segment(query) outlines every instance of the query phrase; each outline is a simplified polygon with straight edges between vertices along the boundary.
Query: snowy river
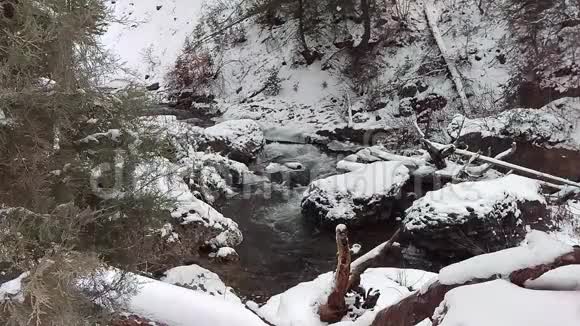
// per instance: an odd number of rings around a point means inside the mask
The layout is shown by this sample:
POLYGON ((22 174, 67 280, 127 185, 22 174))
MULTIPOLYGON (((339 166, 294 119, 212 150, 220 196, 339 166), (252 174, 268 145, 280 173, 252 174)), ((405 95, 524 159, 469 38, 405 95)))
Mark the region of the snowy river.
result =
MULTIPOLYGON (((265 196, 261 191, 256 191, 249 195, 240 195, 230 199, 220 209, 224 215, 233 218, 239 225, 244 235, 244 241, 237 249, 241 259, 238 264, 221 266, 214 268, 227 282, 231 286, 239 291, 242 296, 249 296, 259 302, 300 282, 311 280, 320 274, 335 269, 336 249, 334 234, 331 230, 320 230, 302 217, 300 205, 305 186, 292 188, 284 187, 274 187, 270 194, 265 196)), ((311 170, 311 180, 337 173, 335 166, 339 155, 325 153, 313 145, 269 143, 254 168, 259 171, 270 162, 298 161, 311 170)), ((386 223, 386 225, 377 226, 351 231, 350 235, 351 245, 357 243, 362 245, 363 253, 389 238, 397 225, 386 223)), ((398 263, 402 266, 410 264, 403 260, 398 263)))

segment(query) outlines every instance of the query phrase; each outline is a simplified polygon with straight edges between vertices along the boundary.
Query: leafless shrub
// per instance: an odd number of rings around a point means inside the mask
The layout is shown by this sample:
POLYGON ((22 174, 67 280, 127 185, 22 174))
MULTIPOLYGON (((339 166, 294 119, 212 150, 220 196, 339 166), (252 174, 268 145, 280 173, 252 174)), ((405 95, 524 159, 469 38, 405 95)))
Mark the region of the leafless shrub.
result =
POLYGON ((279 69, 275 68, 273 68, 269 70, 269 71, 267 80, 265 81, 264 88, 264 94, 268 96, 275 96, 279 94, 281 89, 281 83, 282 81, 279 76, 279 69))
POLYGON ((208 50, 196 49, 188 44, 177 59, 174 68, 168 73, 168 86, 174 89, 182 89, 190 87, 195 87, 195 88, 207 86, 213 78, 215 69, 213 60, 208 50))
POLYGON ((408 21, 412 2, 411 0, 394 0, 393 3, 393 8, 395 16, 399 22, 399 23, 404 24, 406 25, 408 21))

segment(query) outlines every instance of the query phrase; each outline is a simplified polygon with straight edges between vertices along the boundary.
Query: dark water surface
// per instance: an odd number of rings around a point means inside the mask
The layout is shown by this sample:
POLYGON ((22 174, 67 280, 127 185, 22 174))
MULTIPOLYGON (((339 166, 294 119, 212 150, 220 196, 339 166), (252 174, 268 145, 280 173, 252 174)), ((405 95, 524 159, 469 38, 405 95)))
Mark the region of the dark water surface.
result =
MULTIPOLYGON (((244 242, 236 249, 240 256, 240 263, 235 265, 212 267, 228 284, 239 291, 241 295, 260 302, 301 282, 311 280, 320 274, 334 269, 336 264, 336 248, 333 230, 320 230, 301 216, 300 204, 305 187, 290 189, 281 186, 275 188, 270 195, 264 196, 259 190, 251 195, 240 195, 229 200, 220 209, 224 215, 233 219, 238 223, 244 235, 244 242)), ((337 173, 335 167, 338 158, 330 154, 325 154, 313 145, 295 145, 274 143, 266 146, 261 158, 254 168, 260 170, 271 161, 279 162, 290 161, 299 161, 312 171, 311 178, 315 179, 337 173)), ((357 230, 350 230, 351 244, 358 243, 362 245, 362 254, 390 237, 396 228, 395 222, 357 230)))

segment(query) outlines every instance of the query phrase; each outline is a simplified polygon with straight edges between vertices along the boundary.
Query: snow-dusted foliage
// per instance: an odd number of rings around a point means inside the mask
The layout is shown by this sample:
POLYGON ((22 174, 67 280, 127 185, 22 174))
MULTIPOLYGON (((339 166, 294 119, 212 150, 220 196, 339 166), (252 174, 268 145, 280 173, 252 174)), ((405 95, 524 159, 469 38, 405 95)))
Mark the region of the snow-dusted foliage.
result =
MULTIPOLYGON (((413 291, 419 289, 433 278, 435 274, 418 270, 389 268, 372 268, 362 274, 361 285, 366 290, 372 289, 380 294, 375 306, 371 308, 363 308, 361 298, 352 293, 347 295, 347 303, 351 311, 342 321, 333 325, 350 326, 367 326, 371 324, 377 312, 381 309, 395 303, 413 291)), ((258 311, 259 315, 268 321, 278 326, 289 326, 293 325, 310 326, 321 326, 327 324, 320 321, 317 309, 320 304, 325 302, 332 287, 333 273, 329 272, 321 275, 312 281, 301 283, 285 292, 273 297, 263 306, 258 311)))
POLYGON ((318 223, 327 223, 331 224, 344 223, 355 225, 360 225, 378 220, 390 218, 392 209, 396 202, 400 197, 401 188, 409 178, 409 170, 399 162, 377 162, 365 166, 358 170, 344 174, 337 175, 314 181, 310 185, 303 195, 302 206, 303 213, 313 219, 318 223))
POLYGON ((576 199, 571 199, 560 205, 551 206, 550 209, 552 216, 552 220, 555 222, 556 230, 551 233, 557 239, 571 245, 580 245, 580 200, 576 199))

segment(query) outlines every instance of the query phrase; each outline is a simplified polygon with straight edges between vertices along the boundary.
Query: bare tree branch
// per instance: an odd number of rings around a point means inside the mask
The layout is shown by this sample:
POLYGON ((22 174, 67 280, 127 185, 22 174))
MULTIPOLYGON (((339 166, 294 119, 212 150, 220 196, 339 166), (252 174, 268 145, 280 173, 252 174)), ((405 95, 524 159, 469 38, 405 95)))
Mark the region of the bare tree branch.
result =
POLYGON ((384 257, 391 251, 394 246, 398 247, 396 241, 401 233, 401 229, 398 229, 391 237, 389 240, 379 245, 368 252, 364 255, 355 260, 351 265, 349 283, 349 289, 352 289, 360 284, 360 278, 362 274, 367 269, 373 265, 380 257, 384 257))
MULTIPOLYGON (((465 170, 467 174, 475 176, 482 176, 494 166, 493 164, 489 163, 485 163, 479 166, 469 167, 467 164, 465 170)), ((494 158, 498 160, 502 160, 514 154, 517 149, 517 143, 513 142, 510 149, 498 154, 494 158)), ((469 162, 477 160, 480 155, 476 155, 471 158, 469 162)))

